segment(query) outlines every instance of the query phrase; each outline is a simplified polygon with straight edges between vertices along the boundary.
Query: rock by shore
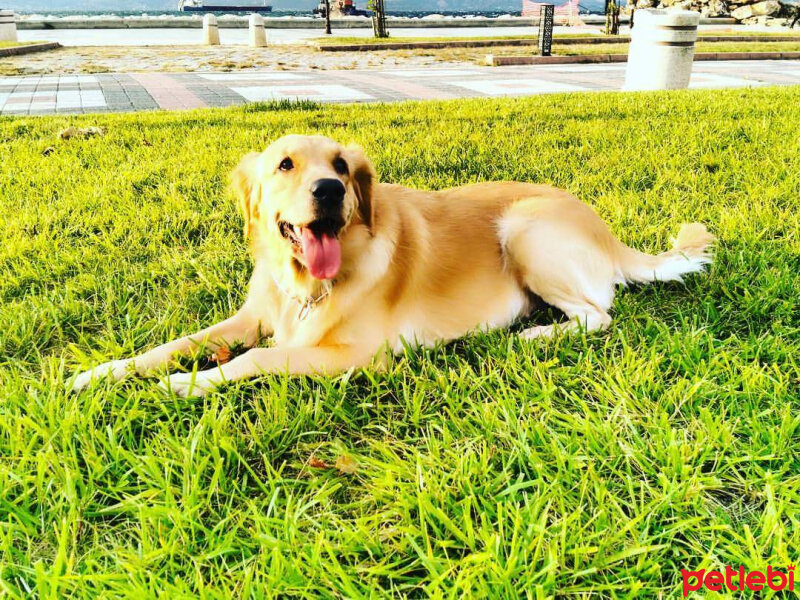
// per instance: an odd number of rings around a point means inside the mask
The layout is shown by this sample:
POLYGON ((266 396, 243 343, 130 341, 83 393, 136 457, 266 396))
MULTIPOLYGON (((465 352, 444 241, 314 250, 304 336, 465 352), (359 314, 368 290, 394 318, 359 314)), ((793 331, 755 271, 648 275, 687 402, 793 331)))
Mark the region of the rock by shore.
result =
POLYGON ((798 6, 797 2, 791 2, 780 0, 632 0, 631 5, 637 9, 652 8, 671 8, 698 11, 705 17, 731 17, 744 24, 771 25, 788 25, 798 6))

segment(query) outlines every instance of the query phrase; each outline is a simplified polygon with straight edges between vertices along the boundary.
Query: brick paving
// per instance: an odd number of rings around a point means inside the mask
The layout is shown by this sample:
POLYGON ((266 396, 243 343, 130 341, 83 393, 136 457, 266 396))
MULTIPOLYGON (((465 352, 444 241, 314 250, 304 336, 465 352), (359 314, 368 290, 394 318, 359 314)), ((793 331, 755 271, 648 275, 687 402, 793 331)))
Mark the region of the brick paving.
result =
MULTIPOLYGON (((624 80, 625 64, 573 65, 566 64, 501 67, 473 67, 382 70, 320 71, 247 71, 224 73, 153 73, 0 77, 0 115, 124 112, 159 109, 167 110, 238 105, 249 102, 288 99, 316 100, 322 102, 390 102, 394 101, 532 95, 550 93, 619 90, 624 80)), ((695 62, 690 88, 746 87, 800 84, 800 61, 757 61, 695 62)))

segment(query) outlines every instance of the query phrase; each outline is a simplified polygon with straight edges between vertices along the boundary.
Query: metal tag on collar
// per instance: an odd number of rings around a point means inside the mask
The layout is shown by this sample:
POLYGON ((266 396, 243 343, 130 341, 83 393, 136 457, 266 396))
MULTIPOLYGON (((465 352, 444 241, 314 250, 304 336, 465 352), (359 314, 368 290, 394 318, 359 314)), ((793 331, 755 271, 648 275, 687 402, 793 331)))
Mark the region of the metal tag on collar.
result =
POLYGON ((309 315, 311 311, 314 307, 316 303, 308 300, 304 301, 299 308, 297 319, 301 321, 305 319, 309 315))

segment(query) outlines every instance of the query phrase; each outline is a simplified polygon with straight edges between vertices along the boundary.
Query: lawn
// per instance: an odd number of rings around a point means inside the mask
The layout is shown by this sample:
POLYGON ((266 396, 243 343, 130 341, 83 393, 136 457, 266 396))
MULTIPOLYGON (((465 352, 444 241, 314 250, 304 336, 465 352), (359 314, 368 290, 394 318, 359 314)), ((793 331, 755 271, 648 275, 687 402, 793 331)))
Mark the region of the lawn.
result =
POLYGON ((800 87, 649 94, 587 94, 516 99, 335 107, 263 105, 201 112, 0 119, 0 348, 0 595, 106 598, 320 596, 545 597, 549 595, 679 596, 681 569, 778 566, 800 559, 800 318, 800 135, 800 87), (703 221, 719 236, 718 257, 709 274, 678 283, 627 288, 617 296, 612 327, 605 332, 530 343, 502 330, 427 351, 407 351, 383 373, 357 372, 334 378, 269 376, 188 400, 161 394, 152 380, 98 384, 77 396, 65 391, 70 376, 93 363, 145 349, 228 316, 243 299, 250 268, 233 202, 224 191, 227 174, 240 157, 287 132, 319 132, 364 145, 383 179, 428 189, 501 178, 550 183, 567 188, 594 206, 625 242, 652 252, 662 251, 682 222, 703 221), (106 126, 105 137, 57 141, 58 131, 69 124, 106 126))
MULTIPOLYGON (((699 53, 704 52, 729 53, 734 52, 800 52, 800 39, 796 41, 776 42, 708 42, 698 41, 695 46, 695 51, 699 53)), ((552 54, 566 55, 628 54, 629 44, 594 44, 564 45, 560 46, 554 41, 552 54)), ((507 48, 507 54, 521 54, 519 49, 507 48)))
MULTIPOLYGON (((525 39, 530 40, 538 40, 537 34, 518 34, 516 35, 494 36, 414 37, 403 36, 399 37, 390 36, 386 38, 343 36, 339 37, 322 36, 309 41, 328 45, 342 45, 361 44, 377 46, 394 43, 425 42, 470 41, 519 40, 525 39)), ((787 37, 789 41, 800 41, 800 33, 793 31, 788 32, 780 30, 774 32, 742 31, 738 32, 729 30, 716 31, 708 30, 701 30, 697 33, 701 39, 705 36, 738 36, 745 35, 753 37, 787 37)), ((609 36, 599 33, 560 33, 552 35, 554 42, 560 38, 602 38, 614 40, 614 36, 609 36)))
MULTIPOLYGON (((356 44, 375 45, 377 46, 394 43, 429 42, 506 40, 515 40, 524 39, 537 40, 537 34, 515 34, 517 35, 493 36, 455 36, 451 37, 433 36, 410 37, 408 36, 392 36, 385 38, 345 36, 339 37, 332 37, 326 36, 315 38, 311 41, 328 45, 345 45, 356 44)), ((572 34, 565 37, 596 37, 596 34, 586 33, 572 34)), ((561 36, 560 34, 554 34, 554 39, 561 36)))

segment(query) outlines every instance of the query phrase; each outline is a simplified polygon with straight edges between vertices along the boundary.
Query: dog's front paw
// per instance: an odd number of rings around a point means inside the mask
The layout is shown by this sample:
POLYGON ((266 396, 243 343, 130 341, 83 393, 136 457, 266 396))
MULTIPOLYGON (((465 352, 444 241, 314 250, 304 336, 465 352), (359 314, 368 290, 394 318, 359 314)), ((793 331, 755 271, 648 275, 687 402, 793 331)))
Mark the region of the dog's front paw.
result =
POLYGON ((77 392, 82 390, 89 386, 93 380, 98 380, 107 377, 114 381, 122 380, 131 374, 133 359, 124 359, 104 363, 77 375, 72 384, 72 391, 77 392))
POLYGON ((159 382, 159 387, 165 391, 170 391, 181 397, 200 397, 205 395, 216 387, 220 383, 213 378, 201 372, 196 373, 180 373, 172 374, 166 377, 159 382))

